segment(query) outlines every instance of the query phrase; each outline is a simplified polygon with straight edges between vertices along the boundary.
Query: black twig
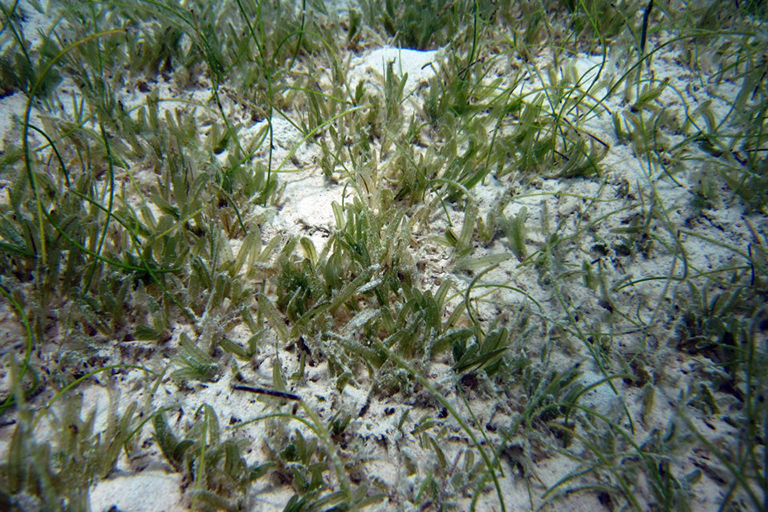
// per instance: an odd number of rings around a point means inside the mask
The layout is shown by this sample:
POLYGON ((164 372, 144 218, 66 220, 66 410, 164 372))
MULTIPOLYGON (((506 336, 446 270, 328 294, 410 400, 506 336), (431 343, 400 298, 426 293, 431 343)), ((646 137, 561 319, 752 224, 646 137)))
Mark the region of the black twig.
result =
POLYGON ((243 385, 233 385, 231 389, 245 391, 253 393, 265 395, 297 401, 301 401, 302 400, 300 396, 292 393, 281 391, 258 387, 249 386, 243 385))

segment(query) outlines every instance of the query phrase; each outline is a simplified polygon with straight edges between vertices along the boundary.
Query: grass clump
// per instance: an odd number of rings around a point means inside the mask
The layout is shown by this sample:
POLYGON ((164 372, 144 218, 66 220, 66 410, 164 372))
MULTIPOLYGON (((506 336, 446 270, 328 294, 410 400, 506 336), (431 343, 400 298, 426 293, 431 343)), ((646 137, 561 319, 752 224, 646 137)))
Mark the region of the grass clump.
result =
POLYGON ((766 236, 764 22, 758 3, 557 1, 358 2, 341 14, 320 2, 257 1, 92 3, 74 0, 48 4, 7 2, 1 8, 0 102, 23 101, 5 137, 0 169, 0 293, 4 297, 0 427, 5 434, 0 467, 0 509, 88 509, 90 490, 106 480, 140 472, 145 461, 180 475, 179 504, 201 510, 246 510, 288 491, 277 507, 292 510, 388 508, 443 510, 568 507, 583 497, 597 508, 641 510, 760 509, 765 489, 766 236), (423 69, 402 72, 403 62, 384 62, 368 76, 357 67, 369 48, 385 39, 405 49, 441 49, 423 69), (47 14, 51 25, 32 35, 28 21, 33 11, 47 14), (297 211, 306 190, 313 209, 297 211))

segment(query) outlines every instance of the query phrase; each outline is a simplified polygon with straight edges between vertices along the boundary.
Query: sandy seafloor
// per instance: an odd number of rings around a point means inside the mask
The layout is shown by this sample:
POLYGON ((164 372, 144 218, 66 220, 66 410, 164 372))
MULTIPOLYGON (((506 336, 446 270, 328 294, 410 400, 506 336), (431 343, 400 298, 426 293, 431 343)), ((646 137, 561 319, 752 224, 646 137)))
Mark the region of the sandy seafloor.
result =
MULTIPOLYGON (((611 117, 599 108, 585 127, 608 146, 600 177, 566 179, 541 177, 516 186, 514 172, 500 181, 491 176, 472 190, 482 219, 511 186, 515 193, 504 212, 508 217, 527 207, 530 227, 526 243, 530 252, 542 247, 545 235, 539 227, 545 201, 554 224, 571 233, 584 221, 578 213, 588 198, 599 198, 592 203, 591 217, 606 215, 593 239, 616 240, 615 229, 625 227, 637 208, 629 199, 656 193, 673 225, 701 235, 682 237, 690 266, 700 273, 743 262, 732 251, 706 241, 712 239, 745 250, 754 241, 747 222, 766 237, 766 216, 758 211, 749 213, 723 184, 713 205, 698 212, 692 205, 690 192, 703 165, 701 160, 687 159, 675 176, 680 185, 649 169, 627 142, 617 139, 611 117), (626 213, 607 215, 628 205, 626 213)), ((368 484, 388 493, 386 499, 371 509, 391 510, 416 509, 405 497, 413 495, 436 462, 433 451, 410 432, 420 418, 440 412, 425 395, 380 397, 370 395, 371 377, 363 371, 339 393, 325 362, 307 366, 305 379, 291 385, 325 419, 342 410, 354 415, 347 434, 354 439, 368 484), (406 410, 411 412, 402 434, 396 426, 406 410), (408 474, 406 460, 420 468, 416 474, 408 474)), ((335 228, 332 203, 353 198, 349 187, 326 180, 319 166, 320 148, 314 140, 300 144, 303 135, 280 116, 273 118, 275 163, 290 156, 293 172, 280 175, 284 187, 279 207, 253 208, 249 214, 265 218, 261 228, 264 243, 276 236, 302 235, 312 239, 319 251, 335 228)), ((676 290, 663 279, 628 287, 614 295, 619 307, 636 312, 644 322, 653 321, 644 336, 637 336, 629 324, 615 323, 617 345, 628 354, 644 349, 657 352, 656 366, 648 369, 658 383, 656 403, 651 415, 635 423, 635 440, 644 440, 655 428, 664 432, 674 414, 677 398, 708 370, 701 360, 675 350, 671 337, 676 319, 659 305, 676 290)), ((90 489, 92 511, 168 511, 185 509, 181 478, 163 459, 148 425, 143 430, 129 459, 123 452, 113 473, 90 489)), ((188 425, 193 412, 205 403, 214 408, 226 434, 249 441, 248 462, 260 461, 266 425, 262 422, 228 433, 227 426, 264 414, 267 405, 250 394, 232 392, 232 372, 223 371, 216 382, 192 383, 182 388, 168 376, 154 394, 153 407, 173 407, 168 420, 175 429, 188 425)), ((408 73, 404 119, 417 112, 422 92, 448 50, 420 51, 373 45, 348 55, 350 91, 362 79, 370 90, 377 90, 388 61, 401 76, 408 73)), ((541 503, 543 492, 578 466, 578 462, 555 451, 542 454, 528 439, 517 437, 509 445, 536 454, 532 487, 511 467, 501 481, 508 510, 527 510, 541 503)), ((438 207, 428 221, 414 225, 412 251, 425 289, 436 289, 443 280, 454 281, 456 290, 464 290, 473 277, 455 266, 451 251, 434 240, 449 226, 445 213, 438 207)), ((681 62, 674 50, 660 50, 651 63, 656 79, 668 79, 692 110, 709 100, 717 116, 724 116, 731 106, 720 98, 733 99, 741 86, 726 80, 702 84, 681 62)), ((675 455, 673 467, 680 476, 699 468, 703 472, 691 496, 694 511, 716 510, 726 490, 719 479, 725 471, 718 461, 691 448, 675 455)), ((80 386, 87 409, 96 408, 97 425, 104 425, 108 404, 119 397, 143 402, 148 396, 143 374, 135 370, 80 386)), ((534 269, 511 257, 483 278, 485 282, 506 283, 529 294, 543 306, 541 317, 563 322, 558 302, 534 269)), ((180 321, 173 326, 171 339, 150 359, 155 343, 116 340, 98 352, 102 363, 168 364, 182 332, 195 338, 196 327, 180 321)), ((600 263, 611 283, 669 274, 675 255, 654 249, 652 258, 621 255, 609 248, 600 263)), ((641 416, 641 390, 617 379, 618 396, 602 384, 583 397, 581 404, 608 415, 624 404, 635 417, 641 416)), ((471 400, 473 411, 490 436, 508 423, 520 406, 512 400, 490 400, 492 389, 482 388, 471 400)), ((550 368, 565 370, 580 362, 583 383, 595 383, 603 377, 578 342, 556 341, 550 368)), ((293 491, 264 477, 251 487, 251 510, 282 510, 293 491)), ((525 300, 513 290, 497 290, 478 303, 482 321, 514 313, 525 300)), ((7 142, 19 136, 18 116, 22 116, 27 99, 18 93, 0 100, 0 139, 7 142)), ((253 123, 247 106, 224 94, 224 108, 241 128, 239 134, 245 146, 261 132, 267 122, 253 123)), ((441 358, 430 365, 426 376, 466 416, 470 415, 453 390, 450 362, 441 358)), ((734 428, 717 416, 707 418, 693 410, 691 421, 717 446, 728 446, 734 428)), ((576 285, 567 290, 573 309, 600 319, 606 314, 598 293, 576 285)), ((552 507, 595 512, 612 510, 593 493, 576 493, 562 498, 552 507)), ((162 97, 189 98, 207 102, 210 94, 204 87, 179 89, 173 80, 160 77, 152 85, 162 97)), ((448 434, 443 449, 451 462, 469 446, 466 436, 450 418, 439 421, 448 434)), ((0 339, 8 347, 23 343, 22 332, 7 304, 0 306, 0 339)), ((567 62, 582 84, 590 84, 602 57, 583 53, 567 62)), ((266 350, 260 365, 243 365, 242 373, 252 382, 271 382, 273 358, 266 350)), ((682 118, 682 99, 669 88, 654 103, 682 118)), ((502 239, 476 245, 474 257, 509 252, 502 239)), ((118 93, 126 106, 140 105, 147 96, 130 85, 118 93)), ((478 510, 500 510, 491 485, 478 500, 478 510)), ((513 352, 535 354, 545 339, 527 339, 524 345, 513 343, 513 352)), ((284 374, 291 375, 299 364, 295 353, 281 353, 284 374)), ((604 101, 611 112, 629 108, 620 92, 604 101)), ((138 170, 134 176, 140 186, 151 186, 156 179, 150 170, 138 170)), ((243 343, 251 334, 240 324, 227 332, 230 339, 243 343)), ((0 457, 4 456, 13 426, 0 427, 0 457)), ((519 92, 536 90, 544 73, 524 80, 519 92)), ((487 80, 508 77, 511 63, 500 64, 487 80)), ((58 350, 54 339, 40 357, 56 358, 58 350)), ((36 431, 41 442, 51 435, 44 420, 36 431)), ((464 214, 448 207, 452 222, 460 227, 464 214)), ((550 64, 546 53, 537 57, 536 66, 543 70, 550 64)), ((661 134, 673 143, 684 137, 670 130, 661 134)), ((619 75, 617 64, 609 61, 603 73, 619 75)), ((49 389, 33 402, 41 405, 53 395, 49 389)), ((45 20, 32 15, 28 23, 45 26, 45 20)), ((242 240, 230 240, 231 252, 236 254, 242 240)), ((470 495, 458 499, 460 509, 469 505, 470 495)), ((579 263, 586 255, 574 253, 571 262, 579 263)), ((601 98, 606 88, 589 92, 601 98)), ((0 196, 9 182, 0 182, 0 196)), ((73 89, 66 81, 59 88, 73 89)), ((392 155, 382 154, 382 164, 392 155)), ((173 111, 172 103, 161 107, 173 111)))

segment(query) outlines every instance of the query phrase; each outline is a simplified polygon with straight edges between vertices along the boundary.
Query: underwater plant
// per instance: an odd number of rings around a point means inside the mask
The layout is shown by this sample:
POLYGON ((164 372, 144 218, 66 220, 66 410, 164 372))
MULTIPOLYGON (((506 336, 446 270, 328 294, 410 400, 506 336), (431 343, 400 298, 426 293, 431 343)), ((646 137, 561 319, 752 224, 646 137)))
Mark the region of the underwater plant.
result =
POLYGON ((170 476, 170 491, 147 497, 163 508, 205 510, 543 510, 586 505, 598 510, 756 510, 765 508, 768 251, 765 3, 661 0, 408 0, 325 2, 310 0, 122 0, 118 2, 11 0, 0 5, 0 308, 0 510, 102 510, 140 506, 128 482, 143 473, 170 476))

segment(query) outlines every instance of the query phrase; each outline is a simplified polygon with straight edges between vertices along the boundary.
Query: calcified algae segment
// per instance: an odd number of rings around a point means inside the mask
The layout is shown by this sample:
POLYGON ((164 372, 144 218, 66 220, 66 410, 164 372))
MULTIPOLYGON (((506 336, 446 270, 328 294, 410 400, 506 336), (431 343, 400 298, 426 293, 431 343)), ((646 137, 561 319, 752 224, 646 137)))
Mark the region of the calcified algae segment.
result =
POLYGON ((591 510, 742 511, 765 509, 768 365, 768 88, 768 5, 763 1, 581 0, 328 1, 0 0, 0 270, 0 511, 49 511, 591 510))

